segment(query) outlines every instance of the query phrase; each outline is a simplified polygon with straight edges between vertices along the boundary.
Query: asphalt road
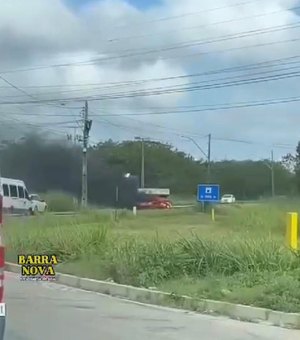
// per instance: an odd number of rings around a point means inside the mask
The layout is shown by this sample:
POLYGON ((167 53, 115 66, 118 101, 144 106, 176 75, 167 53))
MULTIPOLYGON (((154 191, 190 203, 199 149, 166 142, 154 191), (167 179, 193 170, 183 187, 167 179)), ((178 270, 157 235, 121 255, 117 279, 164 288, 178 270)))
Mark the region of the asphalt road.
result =
POLYGON ((79 340, 189 340, 210 340, 214 339, 223 340, 300 340, 300 331, 286 330, 269 326, 246 323, 214 317, 133 303, 102 295, 70 288, 53 283, 21 282, 16 274, 6 273, 6 280, 7 323, 6 340, 62 340, 66 339, 79 340))

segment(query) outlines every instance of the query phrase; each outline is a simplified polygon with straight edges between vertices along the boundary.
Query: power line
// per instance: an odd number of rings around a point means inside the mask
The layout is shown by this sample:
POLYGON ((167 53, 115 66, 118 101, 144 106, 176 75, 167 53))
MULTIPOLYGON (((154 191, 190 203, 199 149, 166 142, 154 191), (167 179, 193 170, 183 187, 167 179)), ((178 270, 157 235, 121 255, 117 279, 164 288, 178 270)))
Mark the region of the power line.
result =
MULTIPOLYGON (((170 88, 153 88, 146 91, 139 91, 141 92, 134 91, 127 93, 116 93, 112 96, 89 97, 90 100, 96 100, 113 99, 131 97, 144 96, 164 94, 183 92, 187 92, 199 90, 204 90, 225 87, 241 85, 250 84, 269 81, 274 80, 278 80, 290 78, 299 76, 299 72, 289 72, 291 73, 277 74, 267 77, 259 77, 245 80, 241 80, 232 82, 218 83, 201 86, 195 86, 183 87, 178 89, 170 88)), ((32 104, 41 102, 54 101, 80 100, 80 97, 72 97, 74 98, 54 99, 49 100, 29 101, 30 102, 23 101, 11 103, 12 102, 0 102, 0 104, 17 104, 30 103, 32 104)), ((159 114, 169 114, 169 112, 159 112, 159 114)), ((148 115, 148 113, 141 113, 138 115, 148 115)), ((151 115, 156 113, 150 112, 151 115)), ((191 109, 190 112, 194 112, 191 109)))
MULTIPOLYGON (((235 72, 248 71, 263 68, 271 68, 275 66, 286 65, 298 64, 300 61, 300 55, 295 55, 288 57, 268 60, 255 63, 247 64, 231 67, 224 68, 195 73, 187 74, 183 74, 175 76, 155 78, 122 81, 118 82, 96 83, 70 84, 52 85, 28 86, 22 86, 22 88, 40 88, 63 87, 93 86, 97 86, 101 85, 101 87, 97 87, 97 89, 110 89, 115 87, 132 85, 137 85, 144 84, 148 82, 166 81, 196 77, 215 75, 221 73, 228 73, 235 72)), ((79 109, 78 107, 73 109, 79 109)))
MULTIPOLYGON (((205 90, 216 89, 220 88, 252 84, 263 83, 276 80, 280 80, 292 78, 299 77, 300 73, 298 72, 290 72, 286 73, 277 74, 265 77, 258 77, 241 80, 231 81, 220 83, 207 84, 200 86, 184 86, 177 88, 171 87, 173 86, 166 87, 150 88, 144 91, 118 92, 111 95, 101 95, 84 97, 90 101, 96 101, 139 97, 148 96, 152 96, 187 92, 205 90)), ((33 101, 16 101, 18 102, 4 101, 0 102, 0 105, 9 105, 28 104, 43 103, 60 102, 75 101, 79 101, 83 99, 83 97, 70 97, 66 98, 44 99, 33 101)))
POLYGON ((175 110, 169 111, 161 111, 151 112, 133 113, 111 114, 92 114, 89 116, 98 117, 116 117, 139 116, 165 115, 167 115, 190 113, 206 112, 213 111, 228 110, 262 106, 283 104, 284 103, 291 103, 300 101, 300 96, 295 97, 291 97, 273 98, 265 100, 257 101, 232 102, 226 103, 221 103, 209 105, 190 106, 194 109, 183 110, 173 111, 175 110))
MULTIPOLYGON (((217 83, 193 86, 180 85, 174 86, 165 87, 151 88, 144 90, 139 90, 128 92, 118 92, 111 95, 97 95, 88 97, 90 101, 112 100, 116 99, 129 98, 144 97, 162 95, 178 93, 213 89, 224 88, 235 86, 263 83, 271 81, 288 79, 291 78, 299 77, 300 73, 299 72, 293 72, 278 74, 273 75, 265 77, 258 77, 241 80, 231 81, 226 82, 222 83, 217 83)), ((58 99, 54 99, 54 101, 63 100, 65 101, 74 100, 79 100, 83 97, 68 97, 70 98, 58 99)), ((0 104, 11 104, 11 102, 0 102, 0 104)), ((49 101, 49 102, 53 101, 52 99, 50 100, 44 100, 45 102, 49 101)))
MULTIPOLYGON (((195 12, 184 13, 179 15, 174 16, 170 16, 162 18, 154 19, 147 22, 143 21, 142 25, 144 26, 147 23, 152 23, 166 21, 172 20, 184 17, 198 15, 202 13, 205 13, 212 12, 224 9, 238 7, 258 2, 260 0, 250 0, 252 1, 248 1, 240 2, 228 5, 211 8, 202 10, 195 12)), ((71 65, 73 63, 66 63, 68 64, 54 65, 50 65, 46 67, 55 67, 71 65)), ((9 73, 23 71, 27 71, 25 70, 8 71, 0 72, 0 73, 4 74, 5 73, 9 73)), ((109 42, 114 39, 108 39, 107 41, 109 42)), ((40 69, 40 67, 36 67, 38 68, 34 68, 32 69, 40 69)), ((27 70, 33 70, 31 69, 33 68, 29 68, 27 70)), ((125 25, 121 26, 119 27, 125 27, 123 26, 125 25)), ((44 68, 44 66, 41 67, 44 68)))
MULTIPOLYGON (((297 70, 297 72, 293 72, 289 73, 281 74, 270 75, 271 78, 274 77, 276 78, 280 76, 280 80, 281 78, 286 76, 288 78, 293 75, 293 76, 297 77, 299 65, 295 66, 287 67, 278 69, 274 68, 266 71, 252 72, 251 75, 239 75, 214 79, 208 79, 200 81, 170 85, 168 88, 169 90, 179 88, 185 86, 197 85, 202 84, 208 84, 204 86, 209 86, 211 82, 230 80, 238 79, 241 78, 246 77, 246 79, 242 79, 239 81, 248 81, 247 77, 258 75, 263 75, 282 71, 297 70)), ((97 87, 93 89, 85 90, 80 89, 78 90, 68 90, 57 92, 49 92, 43 93, 43 95, 56 94, 67 93, 82 92, 86 93, 87 92, 98 90, 97 87)), ((158 87, 153 90, 163 89, 167 89, 167 87, 158 87)), ((299 64, 300 60, 293 63, 294 64, 299 64)), ((8 98, 16 98, 15 96, 11 96, 8 98)), ((151 91, 154 88, 150 88, 151 91)), ((147 91, 148 89, 143 90, 147 91)), ((19 98, 21 97, 16 97, 19 98)))
MULTIPOLYGON (((162 125, 149 122, 145 122, 129 117, 124 117, 120 114, 119 118, 126 118, 126 120, 130 120, 139 124, 147 125, 142 128, 146 128, 153 133, 154 131, 154 130, 149 128, 149 126, 151 126, 156 127, 155 132, 158 132, 157 128, 164 130, 177 136, 179 136, 183 134, 187 134, 201 138, 208 137, 205 135, 200 135, 197 133, 176 129, 171 128, 167 126, 162 125)), ((95 117, 99 117, 100 121, 103 122, 103 121, 113 126, 118 127, 127 127, 124 125, 112 122, 102 117, 102 115, 98 115, 93 111, 91 111, 92 115, 90 116, 95 117)), ((75 122, 76 123, 76 121, 64 121, 62 122, 43 122, 39 125, 35 124, 33 125, 36 126, 42 127, 45 125, 49 126, 50 125, 57 125, 70 124, 75 122)), ((131 126, 131 127, 126 128, 131 131, 136 131, 136 128, 135 128, 131 126)), ((54 117, 58 115, 53 114, 55 115, 51 115, 51 117, 54 117)), ((6 118, 12 120, 16 120, 13 118, 6 118)), ((26 116, 26 115, 19 114, 19 115, 26 116)), ((95 121, 98 122, 97 118, 95 121)), ((80 122, 78 121, 77 121, 78 124, 80 122)), ((160 132, 158 133, 163 133, 164 132, 160 132)), ((31 125, 33 124, 28 123, 31 125)), ((8 113, 11 114, 13 113, 8 113)))
MULTIPOLYGON (((224 138, 213 137, 212 139, 214 140, 221 141, 225 141, 230 142, 247 144, 256 145, 264 145, 261 143, 259 143, 255 141, 244 140, 240 139, 224 138)), ((101 121, 108 123, 108 124, 121 129, 123 130, 127 130, 131 131, 136 132, 136 129, 130 126, 129 126, 122 124, 118 124, 110 121, 110 120, 100 117, 101 121)), ((207 135, 201 135, 200 138, 203 138, 209 136, 207 135)), ((168 127, 165 127, 166 130, 168 130, 168 127)), ((181 130, 181 136, 183 132, 181 130)), ((289 145, 285 145, 286 148, 289 145)), ((142 123, 141 120, 140 123, 142 123)), ((187 133, 190 134, 190 132, 187 133)), ((179 136, 178 133, 177 136, 179 136)))
MULTIPOLYGON (((184 134, 192 136, 196 136, 199 138, 203 138, 207 135, 200 135, 196 133, 189 131, 185 131, 181 130, 173 129, 169 127, 156 124, 149 122, 143 122, 139 120, 127 117, 118 116, 118 117, 129 119, 136 122, 144 125, 146 124, 147 129, 152 132, 158 132, 157 129, 154 130, 149 128, 149 125, 154 126, 152 127, 163 129, 169 133, 173 134, 177 136, 184 134)), ((100 120, 118 128, 129 130, 131 132, 136 132, 136 128, 131 126, 127 126, 123 124, 109 121, 111 120, 106 119, 101 115, 92 114, 91 116, 95 117, 99 117, 100 120)), ((34 126, 42 127, 45 125, 49 126, 50 125, 59 125, 71 123, 74 123, 74 121, 65 121, 63 122, 43 122, 43 124, 32 124, 28 123, 29 125, 34 126)), ((242 140, 232 139, 226 138, 228 139, 214 138, 212 139, 223 141, 234 142, 246 144, 253 144, 253 141, 242 140)), ((289 145, 282 145, 279 147, 285 147, 289 145)), ((95 119, 96 123, 99 120, 95 119)))
MULTIPOLYGON (((213 136, 212 140, 217 141, 235 143, 245 144, 252 145, 256 145, 272 147, 282 149, 290 149, 295 147, 294 145, 281 143, 275 143, 268 145, 264 143, 260 143, 256 141, 247 140, 230 138, 225 138, 217 137, 213 136)), ((10 119, 8 118, 7 120, 22 122, 22 125, 26 125, 30 127, 39 127, 43 129, 60 135, 65 133, 44 126, 44 125, 40 124, 25 122, 22 120, 14 119, 10 119)), ((105 122, 110 125, 114 126, 120 129, 124 130, 124 129, 134 133, 136 132, 136 129, 122 124, 117 124, 110 121, 101 117, 101 120, 105 122)), ((206 135, 202 135, 197 137, 202 138, 207 137, 207 135, 206 135)), ((165 139, 164 141, 160 139, 155 138, 154 140, 157 140, 165 142, 165 139)), ((43 123, 48 126, 50 124, 48 123, 43 123)), ((66 122, 59 122, 62 123, 68 123, 66 122)), ((188 134, 192 135, 190 132, 188 134)), ((98 143, 93 143, 96 144, 98 143)))
POLYGON ((33 99, 37 99, 36 98, 22 89, 18 87, 12 83, 10 82, 2 76, 0 74, 0 79, 6 83, 11 87, 21 92, 27 96, 28 96, 33 99))
MULTIPOLYGON (((227 35, 217 37, 204 40, 194 40, 186 42, 178 43, 172 46, 156 49, 152 49, 147 51, 141 52, 143 55, 147 53, 153 53, 165 51, 171 51, 182 48, 191 47, 214 43, 223 42, 230 40, 237 39, 270 33, 279 32, 290 29, 294 29, 299 28, 299 20, 298 22, 291 24, 280 25, 276 26, 271 26, 266 28, 254 29, 256 30, 243 31, 238 33, 227 35)), ((138 53, 133 56, 139 55, 138 53)), ((131 49, 127 51, 132 51, 131 49)), ((102 58, 98 60, 103 60, 102 58)))
POLYGON ((174 134, 177 136, 187 133, 191 135, 200 137, 201 138, 206 137, 202 135, 200 135, 197 133, 185 132, 187 131, 172 128, 159 124, 148 122, 150 121, 145 122, 135 119, 131 117, 125 116, 127 117, 122 117, 120 114, 119 118, 124 118, 127 120, 129 120, 137 123, 140 124, 147 125, 142 128, 147 127, 147 129, 149 125, 153 127, 165 130, 174 134))
POLYGON ((272 33, 276 32, 280 32, 286 30, 299 28, 299 21, 291 24, 280 25, 240 32, 233 34, 215 37, 204 40, 193 40, 186 42, 181 42, 168 47, 161 47, 157 49, 150 49, 144 48, 135 50, 131 49, 119 51, 120 52, 128 52, 128 54, 124 54, 120 56, 113 56, 98 58, 94 58, 87 61, 76 62, 72 65, 87 65, 94 62, 100 61, 110 60, 129 57, 142 56, 153 53, 158 53, 172 51, 183 48, 199 46, 207 44, 217 43, 221 42, 225 42, 229 40, 245 38, 254 36, 259 35, 272 33))
MULTIPOLYGON (((208 137, 208 135, 201 135, 194 133, 190 131, 183 131, 173 132, 173 129, 167 128, 169 127, 150 123, 151 122, 146 122, 147 128, 150 130, 148 127, 149 125, 165 129, 168 133, 172 133, 176 135, 177 136, 182 136, 180 135, 184 134, 187 136, 191 136, 198 137, 198 139, 200 139, 208 137)), ((215 135, 212 139, 212 140, 225 142, 236 143, 252 145, 263 145, 268 146, 262 143, 258 143, 260 142, 254 141, 241 139, 227 138, 215 137, 215 135)), ((123 130, 127 130, 131 131, 135 133, 136 129, 130 126, 129 127, 123 124, 120 124, 114 123, 108 120, 101 117, 101 120, 115 127, 119 128, 123 130)), ((294 145, 288 144, 278 143, 274 143, 271 145, 267 145, 271 147, 283 149, 290 149, 295 147, 294 145)), ((146 123, 138 120, 134 120, 137 122, 142 123, 146 123)), ((152 130, 152 134, 154 132, 159 132, 156 130, 152 130)))
MULTIPOLYGON (((200 81, 186 83, 174 85, 169 86, 169 88, 174 88, 174 89, 181 86, 187 86, 200 84, 205 83, 209 83, 213 81, 227 80, 236 79, 244 77, 249 77, 250 75, 235 75, 237 76, 233 76, 222 78, 212 79, 208 79, 200 81)), ((59 94, 64 93, 85 92, 84 93, 101 89, 106 89, 113 88, 113 86, 107 88, 105 87, 86 89, 88 90, 81 90, 83 89, 57 91, 47 92, 41 93, 41 95, 59 94)), ((300 67, 298 66, 294 66, 282 68, 277 68, 273 64, 273 69, 264 71, 262 71, 255 73, 251 73, 251 76, 257 75, 261 75, 271 73, 282 71, 286 71, 290 70, 297 69, 300 67)), ((284 64, 280 64, 283 65, 296 65, 300 63, 300 60, 292 62, 291 62, 284 64)), ((2 98, 21 98, 18 96, 19 97, 13 96, 2 96, 2 98)), ((267 65, 265 66, 261 66, 261 68, 269 67, 271 66, 272 68, 272 65, 267 65)), ((250 70, 246 68, 246 69, 241 71, 246 71, 250 70)), ((257 66, 256 68, 252 68, 252 70, 257 69, 257 66)), ((209 74, 205 72, 201 74, 209 74)), ((162 87, 157 88, 161 90, 162 87)), ((195 76, 197 74, 195 74, 191 76, 195 76)), ((177 77, 172 77, 175 78, 177 77)))
POLYGON ((198 73, 184 74, 174 76, 144 79, 122 81, 116 82, 85 83, 79 84, 68 84, 46 85, 20 86, 23 88, 45 88, 70 87, 99 86, 103 86, 100 88, 111 88, 111 86, 132 85, 136 85, 143 84, 149 82, 164 81, 177 79, 181 79, 193 77, 197 77, 209 75, 214 75, 220 73, 229 73, 233 72, 246 71, 258 68, 262 68, 271 67, 276 66, 279 62, 279 65, 289 65, 295 63, 299 63, 298 59, 300 58, 300 55, 293 55, 293 56, 281 58, 267 60, 259 62, 249 64, 245 64, 238 66, 224 68, 212 70, 207 71, 198 73), (282 63, 286 61, 286 63, 282 63))
MULTIPOLYGON (((243 50, 247 49, 264 47, 268 46, 272 46, 280 44, 292 43, 300 41, 300 38, 293 38, 291 39, 281 40, 277 40, 272 42, 266 43, 261 43, 230 48, 217 50, 196 52, 190 54, 178 55, 174 55, 166 57, 160 56, 159 59, 160 61, 164 60, 183 59, 197 57, 200 55, 204 56, 205 55, 213 54, 220 53, 218 54, 243 50)), ((101 60, 89 62, 83 64, 65 65, 68 66, 88 66, 100 63, 100 62, 110 61, 114 59, 138 56, 136 55, 130 55, 121 55, 114 58, 112 57, 107 57, 106 59, 102 58, 101 60)), ((24 69, 21 71, 29 71, 33 69, 24 69)), ((142 55, 146 55, 150 53, 145 53, 142 55)), ((145 58, 144 61, 148 61, 145 58)), ((20 70, 16 71, 20 73, 20 70)), ((141 56, 142 54, 137 55, 141 56)), ((45 67, 48 68, 50 67, 45 67)))
POLYGON ((181 27, 183 28, 159 32, 141 35, 129 36, 113 38, 106 40, 106 42, 117 42, 125 40, 138 39, 142 39, 158 35, 164 34, 168 34, 180 31, 180 32, 188 30, 192 30, 202 28, 206 28, 206 27, 219 25, 242 21, 249 19, 264 17, 271 15, 278 14, 278 13, 295 11, 300 9, 300 6, 293 6, 295 7, 291 7, 265 13, 260 13, 256 15, 235 18, 233 19, 218 21, 195 26, 181 27))
MULTIPOLYGON (((177 129, 149 122, 143 122, 139 120, 134 119, 130 117, 121 117, 121 116, 118 118, 126 118, 126 120, 130 119, 129 120, 139 124, 141 125, 138 127, 139 131, 142 130, 147 130, 152 133, 154 132, 157 133, 161 134, 165 134, 166 131, 171 134, 178 136, 182 135, 184 133, 203 138, 203 136, 198 134, 199 133, 193 133, 177 129), (157 129, 160 129, 165 131, 157 131, 157 129), (153 128, 154 126, 155 130, 153 128)), ((98 119, 95 119, 95 122, 104 122, 108 124, 116 127, 120 127, 127 130, 132 132, 136 132, 137 128, 132 126, 126 126, 126 125, 115 122, 113 122, 101 116, 97 116, 98 119)), ((93 118, 96 115, 92 115, 93 118)))
POLYGON ((235 143, 245 144, 252 145, 257 145, 269 147, 284 149, 288 149, 295 148, 295 145, 289 144, 274 143, 270 144, 260 143, 256 141, 252 141, 239 139, 229 138, 213 137, 212 139, 216 141, 226 142, 235 143))
POLYGON ((207 105, 203 105, 203 108, 199 107, 198 109, 183 110, 177 111, 166 111, 142 113, 134 113, 112 114, 101 114, 101 118, 106 116, 110 117, 119 116, 142 116, 161 115, 176 114, 189 113, 193 113, 209 111, 216 111, 232 109, 237 109, 253 107, 260 106, 274 105, 286 103, 300 102, 300 96, 296 97, 291 97, 275 98, 262 101, 254 101, 236 102, 219 104, 207 105))
MULTIPOLYGON (((291 149, 291 147, 295 147, 296 146, 290 144, 274 143, 272 144, 260 143, 256 141, 247 140, 230 138, 226 138, 216 137, 214 136, 210 138, 215 141, 219 141, 226 142, 244 144, 253 145, 257 145, 261 146, 278 148, 283 149, 291 149)), ((129 126, 127 126, 123 124, 117 124, 110 121, 101 117, 101 120, 106 123, 122 130, 127 130, 134 133, 137 131, 133 128, 129 126)), ((201 135, 200 138, 206 137, 209 135, 201 135)))
MULTIPOLYGON (((132 133, 136 133, 137 130, 134 128, 130 126, 122 125, 124 124, 119 124, 112 122, 109 120, 101 117, 100 119, 99 117, 99 121, 101 121, 101 123, 105 123, 112 126, 122 130, 126 130, 132 133)), ((151 138, 151 141, 156 141, 167 142, 171 142, 165 139, 166 140, 164 140, 156 138, 151 138)), ((147 138, 148 134, 147 135, 140 131, 139 134, 145 139, 147 138)), ((153 133, 153 129, 151 132, 153 133)), ((97 121, 96 119, 95 121, 97 121)))
MULTIPOLYGON (((5 119, 14 122, 12 125, 14 128, 18 128, 17 127, 15 124, 16 121, 17 122, 22 124, 22 128, 24 126, 26 126, 30 128, 42 128, 42 129, 50 132, 56 134, 61 135, 66 133, 61 132, 56 129, 52 129, 42 125, 28 122, 24 122, 24 120, 16 119, 5 119)), ((5 124, 7 124, 6 122, 5 124)))
MULTIPOLYGON (((38 99, 33 95, 32 95, 26 91, 12 83, 13 82, 8 81, 7 79, 0 75, 0 79, 9 85, 9 86, 22 93, 26 96, 27 96, 35 100, 38 99)), ((52 106, 51 104, 45 104, 47 107, 48 105, 52 106)))
POLYGON ((73 124, 77 122, 73 120, 71 121, 50 122, 42 122, 38 123, 24 122, 24 120, 19 119, 12 117, 3 117, 2 115, 1 119, 6 120, 17 121, 22 122, 22 124, 34 126, 40 127, 49 126, 57 126, 61 125, 62 126, 68 124, 73 124))
MULTIPOLYGON (((228 40, 244 38, 263 34, 267 34, 271 33, 278 32, 289 29, 294 29, 299 28, 300 21, 295 23, 282 25, 272 26, 266 28, 247 31, 244 31, 229 35, 221 36, 204 40, 195 40, 187 42, 178 43, 172 46, 156 49, 147 49, 132 50, 127 50, 129 53, 117 56, 113 56, 98 58, 90 58, 84 61, 63 63, 31 67, 21 69, 13 70, 8 70, 0 72, 2 74, 30 71, 51 68, 63 67, 76 66, 87 66, 92 64, 101 62, 109 60, 110 61, 116 59, 132 57, 140 56, 144 56, 152 53, 172 51, 178 49, 203 45, 228 41, 228 40)), ((119 52, 124 52, 124 50, 119 52)))
MULTIPOLYGON (((184 17, 198 15, 200 14, 212 12, 230 8, 238 7, 250 4, 253 4, 260 1, 261 0, 250 0, 252 1, 247 1, 235 3, 234 4, 210 8, 194 12, 185 13, 178 15, 164 17, 147 21, 143 21, 143 26, 147 23, 154 23, 163 21, 167 21, 177 19, 184 17)), ((124 28, 124 25, 121 25, 120 28, 124 28)))
MULTIPOLYGON (((196 137, 200 139, 208 137, 208 135, 201 134, 190 131, 179 130, 170 128, 170 127, 157 124, 149 122, 145 122, 135 119, 128 117, 122 117, 124 118, 132 120, 143 125, 142 129, 146 128, 152 133, 164 133, 157 131, 157 128, 165 130, 168 133, 178 136, 178 137, 183 135, 196 137), (156 128, 155 130, 150 128, 149 126, 152 126, 156 128)), ((221 141, 253 145, 264 145, 256 141, 252 141, 240 139, 226 138, 221 138, 213 137, 212 140, 221 141)), ((136 128, 126 125, 114 122, 111 121, 100 116, 101 121, 120 129, 125 130, 136 133, 136 128)), ((289 149, 295 145, 287 144, 277 143, 272 145, 272 147, 289 149)), ((99 121, 95 119, 96 122, 99 121)))

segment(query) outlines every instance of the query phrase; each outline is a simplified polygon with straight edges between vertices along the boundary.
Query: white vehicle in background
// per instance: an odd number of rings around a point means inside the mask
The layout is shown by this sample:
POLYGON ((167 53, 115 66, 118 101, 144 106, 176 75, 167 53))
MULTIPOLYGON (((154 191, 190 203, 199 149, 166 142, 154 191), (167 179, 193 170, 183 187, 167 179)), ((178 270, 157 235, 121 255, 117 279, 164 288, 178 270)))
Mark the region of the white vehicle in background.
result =
POLYGON ((29 197, 31 201, 32 205, 33 213, 44 213, 47 209, 47 205, 45 201, 41 199, 39 195, 35 194, 31 194, 29 197))
POLYGON ((236 200, 234 195, 230 194, 227 194, 223 195, 221 199, 221 203, 235 203, 236 200))
POLYGON ((3 212, 11 214, 24 214, 28 215, 33 213, 32 204, 25 183, 21 180, 6 178, 0 177, 0 190, 3 197, 3 212))

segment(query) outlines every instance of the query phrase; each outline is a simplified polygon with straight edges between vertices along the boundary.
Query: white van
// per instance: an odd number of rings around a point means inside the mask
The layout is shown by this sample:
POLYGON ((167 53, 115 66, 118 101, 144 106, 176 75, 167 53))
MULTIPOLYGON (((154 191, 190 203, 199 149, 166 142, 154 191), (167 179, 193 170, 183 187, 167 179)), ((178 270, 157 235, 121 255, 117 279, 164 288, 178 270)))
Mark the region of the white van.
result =
POLYGON ((3 197, 3 212, 11 214, 31 214, 33 213, 31 200, 30 200, 28 192, 24 182, 20 180, 6 178, 0 177, 0 187, 1 193, 3 197))

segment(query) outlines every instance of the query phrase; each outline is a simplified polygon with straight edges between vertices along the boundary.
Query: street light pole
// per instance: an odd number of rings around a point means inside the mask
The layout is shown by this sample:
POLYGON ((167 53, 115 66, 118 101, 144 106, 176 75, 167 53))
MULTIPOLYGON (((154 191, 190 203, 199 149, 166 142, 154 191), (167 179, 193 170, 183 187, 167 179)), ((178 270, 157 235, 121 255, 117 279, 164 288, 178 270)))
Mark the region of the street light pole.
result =
POLYGON ((271 178, 272 192, 272 196, 274 199, 275 195, 275 185, 274 170, 274 154, 272 149, 271 154, 271 178))
POLYGON ((207 165, 207 181, 209 185, 210 182, 210 169, 211 163, 210 165, 211 161, 211 134, 209 134, 208 137, 208 148, 207 165))
POLYGON ((211 134, 209 134, 208 137, 208 151, 206 154, 200 146, 192 137, 188 136, 181 136, 182 138, 190 140, 200 151, 205 157, 205 158, 207 161, 207 183, 208 185, 211 179, 210 177, 211 163, 211 134))

